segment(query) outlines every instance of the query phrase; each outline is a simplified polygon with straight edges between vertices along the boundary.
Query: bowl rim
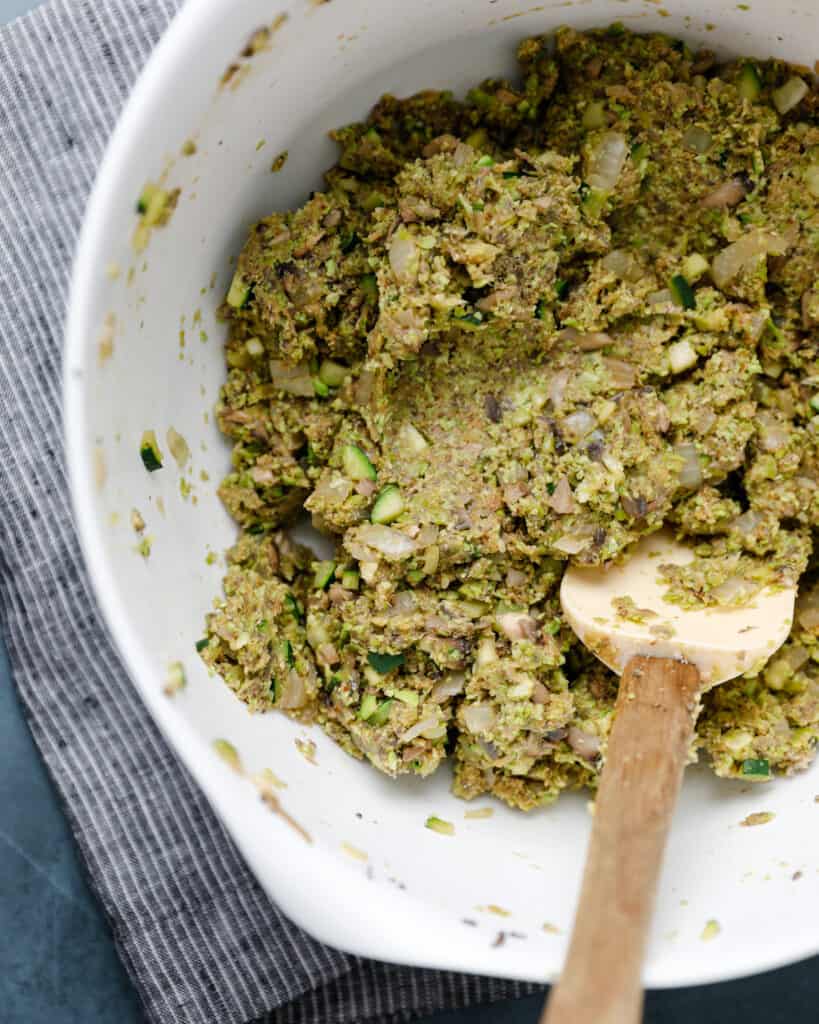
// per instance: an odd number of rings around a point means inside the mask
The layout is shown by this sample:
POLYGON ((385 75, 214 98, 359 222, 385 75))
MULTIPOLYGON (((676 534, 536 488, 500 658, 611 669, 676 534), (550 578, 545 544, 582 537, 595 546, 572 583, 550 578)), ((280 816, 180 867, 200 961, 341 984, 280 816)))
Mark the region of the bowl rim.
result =
MULTIPOLYGON (((463 928, 454 929, 451 916, 398 892, 380 891, 377 911, 370 882, 328 851, 314 846, 306 857, 303 842, 286 826, 270 816, 279 846, 275 874, 266 868, 264 850, 246 823, 255 802, 249 793, 237 796, 236 777, 213 757, 204 741, 161 694, 155 671, 131 625, 114 576, 104 556, 101 522, 95 512, 95 489, 91 452, 87 449, 87 420, 84 375, 91 354, 86 339, 93 335, 92 300, 101 283, 98 268, 104 264, 103 242, 108 211, 118 205, 117 180, 148 117, 175 78, 180 58, 191 59, 197 38, 205 37, 231 0, 185 0, 140 71, 109 138, 86 206, 72 264, 64 332, 62 396, 64 442, 72 509, 83 557, 102 618, 131 681, 167 743, 184 764, 259 881, 288 918, 319 941, 352 954, 415 967, 448 970, 543 983, 560 970, 561 956, 550 961, 542 949, 505 958, 464 943, 463 928), (314 889, 317 871, 321 871, 322 904, 299 895, 314 889), (435 925, 438 941, 427 944, 432 915, 437 913, 435 925), (396 928, 392 913, 399 914, 405 928, 396 928)), ((675 971, 663 957, 664 966, 646 964, 645 983, 650 988, 672 988, 715 983, 768 971, 819 953, 819 930, 813 940, 800 937, 778 944, 774 953, 760 951, 726 967, 721 957, 704 958, 697 966, 675 971)), ((295 0, 285 0, 281 12, 297 13, 295 0)))

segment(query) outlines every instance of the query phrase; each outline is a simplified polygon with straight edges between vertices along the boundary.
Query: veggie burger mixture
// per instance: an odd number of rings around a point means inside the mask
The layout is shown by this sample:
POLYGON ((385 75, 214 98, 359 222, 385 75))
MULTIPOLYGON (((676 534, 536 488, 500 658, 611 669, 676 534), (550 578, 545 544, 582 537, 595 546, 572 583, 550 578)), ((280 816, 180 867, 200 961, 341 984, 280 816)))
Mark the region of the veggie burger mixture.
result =
POLYGON ((731 606, 752 600, 760 587, 801 578, 795 625, 784 647, 754 673, 719 687, 705 697, 696 740, 720 776, 761 779, 807 766, 819 735, 819 575, 811 547, 819 513, 819 98, 808 72, 777 61, 724 63, 662 35, 640 36, 616 27, 525 40, 518 46, 519 80, 486 79, 459 102, 448 92, 426 91, 404 100, 384 95, 365 121, 333 132, 341 153, 322 190, 293 212, 273 213, 252 228, 222 310, 230 327, 218 423, 233 443, 232 468, 219 493, 241 531, 200 653, 252 710, 280 709, 304 722, 318 722, 344 749, 389 774, 429 774, 450 756, 456 793, 468 799, 488 792, 523 810, 550 802, 565 788, 596 784, 618 679, 581 646, 561 617, 558 588, 568 562, 596 565, 618 558, 639 538, 669 524, 697 550, 691 566, 665 568, 670 602, 731 606), (335 548, 326 561, 294 542, 285 530, 306 512, 335 548))

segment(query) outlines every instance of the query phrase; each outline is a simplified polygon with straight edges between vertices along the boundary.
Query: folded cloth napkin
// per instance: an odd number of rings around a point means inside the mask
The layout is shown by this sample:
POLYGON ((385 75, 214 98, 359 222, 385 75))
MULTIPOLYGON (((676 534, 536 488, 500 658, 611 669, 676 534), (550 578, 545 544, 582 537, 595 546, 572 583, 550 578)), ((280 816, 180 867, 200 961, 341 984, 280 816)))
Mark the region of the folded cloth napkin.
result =
POLYGON ((181 0, 56 0, 0 31, 0 531, 0 607, 12 666, 29 724, 63 801, 92 884, 108 916, 119 952, 153 1022, 228 1024, 247 1021, 322 1022, 404 1021, 436 1010, 524 994, 535 986, 388 965, 349 956, 315 943, 272 906, 187 774, 165 745, 131 685, 101 621, 81 559, 72 520, 61 447, 60 352, 70 262, 86 199, 105 143, 132 82, 181 0))

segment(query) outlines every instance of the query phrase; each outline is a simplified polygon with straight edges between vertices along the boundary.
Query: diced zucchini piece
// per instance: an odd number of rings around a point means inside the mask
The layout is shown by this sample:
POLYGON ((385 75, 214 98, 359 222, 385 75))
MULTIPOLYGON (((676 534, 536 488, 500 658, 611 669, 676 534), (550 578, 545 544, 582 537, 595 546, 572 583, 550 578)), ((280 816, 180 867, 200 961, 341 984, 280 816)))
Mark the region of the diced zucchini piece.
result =
POLYGON ((368 663, 375 671, 382 675, 388 674, 405 663, 405 653, 391 654, 393 653, 382 653, 370 651, 367 656, 368 663))
POLYGON ((595 219, 601 215, 606 199, 607 195, 606 191, 583 184, 581 187, 581 206, 586 215, 595 219))
MULTIPOLYGON (((362 198, 361 203, 362 208, 367 212, 371 212, 378 208, 386 205, 387 201, 382 193, 374 189, 362 198)), ((368 132, 368 136, 371 134, 368 132)))
POLYGON ((232 307, 237 309, 242 308, 247 305, 250 297, 251 289, 243 277, 241 273, 237 270, 233 278, 228 292, 226 302, 232 307))
POLYGON ((698 253, 692 253, 683 260, 682 269, 683 276, 690 282, 695 282, 705 274, 709 268, 709 262, 705 257, 698 253))
POLYGON ((379 492, 372 509, 370 518, 374 524, 387 524, 397 519, 404 510, 405 506, 400 490, 396 485, 391 484, 386 486, 379 492))
POLYGON ((417 707, 419 703, 419 695, 417 691, 406 689, 401 689, 394 692, 394 697, 406 705, 413 707, 417 707))
POLYGON ((342 253, 349 253, 356 247, 360 240, 358 234, 353 230, 349 231, 342 231, 339 235, 339 246, 342 253))
POLYGON ((696 303, 694 292, 688 280, 683 275, 679 274, 673 276, 669 283, 669 288, 675 303, 685 309, 695 309, 696 303))
POLYGON ((342 575, 341 582, 343 587, 348 590, 357 590, 359 586, 360 575, 358 571, 354 570, 345 570, 342 575))
POLYGON ((759 759, 753 758, 742 761, 741 771, 744 776, 761 777, 766 777, 770 776, 770 768, 769 761, 763 758, 759 759))
POLYGON ((304 620, 304 613, 300 604, 297 600, 291 593, 287 593, 283 600, 284 607, 293 617, 297 622, 302 623, 304 620))
MULTIPOLYGON (((476 149, 482 149, 488 144, 489 140, 487 132, 485 128, 478 128, 469 135, 466 140, 466 144, 476 149)), ((478 89, 473 91, 477 93, 478 89)))
POLYGON ((200 653, 209 646, 209 639, 210 638, 206 637, 196 641, 195 647, 196 651, 200 653))
POLYGON ((673 373, 681 373, 693 366, 697 361, 698 357, 696 351, 687 339, 683 339, 669 346, 668 353, 671 369, 673 373))
POLYGON ((289 640, 285 639, 279 645, 279 653, 283 661, 290 667, 294 667, 295 663, 291 644, 289 640))
POLYGON ((421 432, 412 423, 407 423, 401 429, 399 433, 402 445, 405 449, 413 454, 419 454, 428 448, 429 444, 421 432))
POLYGON ((169 697, 174 695, 184 689, 187 684, 187 680, 183 663, 176 661, 170 664, 163 689, 164 694, 169 697))
POLYGON ((372 714, 376 711, 378 704, 377 696, 368 693, 363 696, 357 717, 364 721, 368 720, 372 714))
POLYGON ((387 699, 380 703, 374 713, 370 715, 367 720, 370 725, 379 727, 385 724, 389 718, 391 709, 394 703, 394 699, 387 699))
POLYGON ((360 280, 360 286, 364 294, 366 301, 374 304, 378 302, 379 295, 377 281, 375 274, 364 274, 360 280))
POLYGON ((489 167, 493 166, 495 161, 492 156, 488 154, 483 154, 476 162, 476 167, 489 167))
POLYGON ((451 836, 455 834, 455 829, 454 824, 436 816, 429 816, 426 820, 425 827, 441 835, 451 836))
POLYGON ((334 388, 340 387, 349 373, 349 368, 341 364, 328 359, 324 359, 320 366, 318 375, 320 380, 329 387, 334 388))
POLYGON ((787 113, 801 102, 804 97, 810 91, 807 85, 800 77, 792 76, 780 87, 774 90, 771 95, 772 100, 778 112, 783 115, 787 113))
POLYGON ((143 191, 137 205, 138 209, 145 207, 141 211, 144 224, 149 227, 155 226, 162 221, 166 213, 170 196, 170 192, 157 186, 149 185, 143 191))
POLYGON ((606 123, 605 103, 601 101, 593 101, 588 104, 583 114, 582 121, 583 127, 588 130, 592 130, 604 127, 606 123))
POLYGON ((375 468, 363 450, 355 444, 347 444, 342 451, 342 464, 345 475, 351 480, 367 480, 374 481, 378 478, 375 468))
POLYGON ((328 385, 318 377, 315 377, 312 382, 315 394, 319 397, 326 397, 330 394, 328 385))
POLYGON ((146 430, 143 434, 140 443, 140 455, 145 469, 149 472, 154 472, 162 468, 163 464, 162 454, 157 442, 154 430, 146 430))
POLYGON ((560 300, 564 299, 568 291, 569 285, 568 281, 561 279, 556 279, 555 284, 555 295, 560 300))
POLYGON ((335 561, 320 561, 313 563, 314 577, 314 588, 322 590, 326 589, 329 585, 333 577, 335 570, 335 561))
POLYGON ((229 767, 238 772, 241 771, 241 761, 238 752, 232 743, 225 739, 219 739, 213 740, 213 747, 215 751, 229 767))
POLYGON ((545 299, 542 298, 537 301, 535 309, 535 318, 542 321, 546 319, 548 314, 548 305, 545 299))
POLYGON ((819 394, 818 394, 811 397, 810 402, 810 406, 813 411, 819 413, 819 394))
POLYGON ((737 82, 737 90, 742 97, 750 102, 754 102, 759 97, 762 87, 762 83, 758 72, 755 66, 751 62, 746 62, 741 69, 737 82))

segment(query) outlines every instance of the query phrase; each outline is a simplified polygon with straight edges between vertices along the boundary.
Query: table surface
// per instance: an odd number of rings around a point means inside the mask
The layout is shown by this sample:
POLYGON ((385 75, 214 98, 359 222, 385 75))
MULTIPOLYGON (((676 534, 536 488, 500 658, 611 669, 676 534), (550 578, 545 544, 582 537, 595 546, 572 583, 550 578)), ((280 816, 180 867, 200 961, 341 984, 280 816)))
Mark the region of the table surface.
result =
MULTIPOLYGON (((0 917, 0 1017, 11 1024, 46 1021, 54 1024, 137 1024, 143 1019, 137 998, 117 958, 104 917, 85 880, 65 819, 27 728, 9 672, 5 651, 0 648, 0 917)), ((648 993, 646 1024, 721 1024, 786 1024, 814 1019, 819 1001, 819 963, 818 959, 750 979, 704 988, 648 993)), ((540 996, 518 1001, 439 1015, 425 1024, 534 1024, 538 1017, 540 996)), ((36 6, 37 0, 0 0, 0 25, 36 6)))

